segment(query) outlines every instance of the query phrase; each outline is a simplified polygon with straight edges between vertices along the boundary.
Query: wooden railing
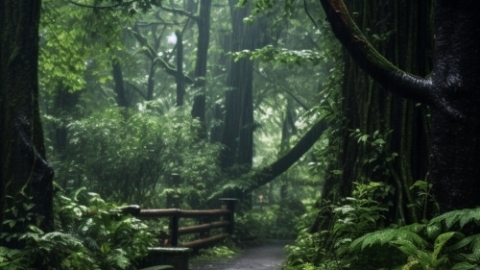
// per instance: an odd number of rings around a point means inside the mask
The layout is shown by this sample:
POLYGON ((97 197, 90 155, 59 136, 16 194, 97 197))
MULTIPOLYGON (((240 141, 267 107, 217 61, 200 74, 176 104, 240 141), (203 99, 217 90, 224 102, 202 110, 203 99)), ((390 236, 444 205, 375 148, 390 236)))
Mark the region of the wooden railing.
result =
POLYGON ((198 210, 185 210, 172 208, 170 209, 142 209, 137 205, 126 206, 121 209, 123 213, 131 214, 136 217, 142 219, 163 218, 170 217, 169 230, 170 237, 169 242, 171 246, 176 247, 178 246, 183 247, 196 248, 220 240, 233 233, 234 227, 234 216, 235 206, 237 199, 231 199, 225 198, 220 200, 222 203, 222 209, 198 210), (203 217, 219 218, 219 220, 209 223, 200 224, 186 227, 179 227, 179 219, 182 218, 205 218, 203 217), (196 240, 179 244, 178 240, 181 235, 193 234, 198 233, 208 236, 196 240), (224 228, 224 232, 222 233, 211 236, 209 234, 210 230, 217 228, 224 228))

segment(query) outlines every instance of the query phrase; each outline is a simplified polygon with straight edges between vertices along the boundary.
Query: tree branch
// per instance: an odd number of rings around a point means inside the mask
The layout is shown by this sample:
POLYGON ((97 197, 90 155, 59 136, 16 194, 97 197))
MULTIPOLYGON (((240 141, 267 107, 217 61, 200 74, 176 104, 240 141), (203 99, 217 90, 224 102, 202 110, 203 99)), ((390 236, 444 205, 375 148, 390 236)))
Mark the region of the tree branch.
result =
POLYGON ((377 82, 392 92, 397 93, 402 97, 429 105, 435 105, 432 95, 432 84, 431 79, 426 79, 415 76, 401 70, 386 59, 372 46, 351 18, 347 8, 342 0, 319 0, 324 9, 333 31, 338 40, 343 44, 360 67, 364 70, 377 82))
POLYGON ((160 5, 160 8, 165 11, 175 14, 177 14, 188 17, 190 19, 195 20, 193 21, 198 21, 199 19, 199 17, 193 15, 183 10, 177 10, 177 9, 162 7, 164 6, 160 5))
POLYGON ((253 184, 245 190, 245 193, 248 193, 268 183, 273 180, 287 170, 305 154, 313 145, 320 137, 323 132, 326 128, 326 124, 324 120, 320 120, 314 125, 310 129, 290 151, 273 163, 259 170, 249 177, 251 179, 253 184))
POLYGON ((77 6, 86 8, 99 9, 108 9, 115 8, 121 6, 127 6, 132 4, 138 1, 139 0, 134 0, 129 2, 114 4, 116 5, 106 6, 101 6, 89 5, 80 3, 73 1, 69 1, 67 2, 77 6))
POLYGON ((136 91, 141 96, 145 99, 147 99, 147 98, 146 94, 141 91, 138 87, 127 81, 125 81, 125 84, 132 90, 136 91))
MULTIPOLYGON (((174 67, 173 67, 162 58, 161 57, 157 57, 157 53, 154 48, 150 46, 145 38, 137 32, 133 30, 129 30, 134 36, 140 44, 141 46, 146 48, 148 50, 143 50, 143 53, 152 61, 154 65, 160 65, 167 73, 168 74, 173 76, 177 76, 178 70, 174 67)), ((185 82, 189 84, 193 84, 194 80, 187 76, 185 76, 185 82)))
MULTIPOLYGON (((277 85, 283 88, 288 95, 293 98, 293 100, 297 102, 303 109, 307 111, 311 109, 311 108, 304 103, 292 93, 289 87, 287 87, 288 83, 284 81, 285 82, 277 85)), ((263 78, 269 81, 270 82, 275 84, 277 82, 270 78, 264 75, 264 74, 257 70, 254 71, 261 76, 263 78)))

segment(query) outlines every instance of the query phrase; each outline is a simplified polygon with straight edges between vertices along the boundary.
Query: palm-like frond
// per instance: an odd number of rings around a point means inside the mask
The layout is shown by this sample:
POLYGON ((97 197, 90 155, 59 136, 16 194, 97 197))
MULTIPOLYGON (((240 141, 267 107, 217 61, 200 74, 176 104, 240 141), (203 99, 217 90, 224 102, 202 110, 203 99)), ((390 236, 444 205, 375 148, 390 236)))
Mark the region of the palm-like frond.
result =
POLYGON ((429 221, 429 226, 438 223, 444 224, 447 230, 457 223, 458 223, 461 229, 467 224, 471 222, 480 223, 480 208, 474 208, 472 209, 468 209, 456 210, 445 213, 434 218, 429 221))
POLYGON ((386 229, 369 233, 366 234, 356 239, 350 246, 350 251, 360 251, 369 246, 376 245, 383 245, 398 240, 407 241, 419 248, 423 248, 427 246, 428 242, 424 240, 421 236, 414 232, 404 228, 400 228, 398 229, 386 229))

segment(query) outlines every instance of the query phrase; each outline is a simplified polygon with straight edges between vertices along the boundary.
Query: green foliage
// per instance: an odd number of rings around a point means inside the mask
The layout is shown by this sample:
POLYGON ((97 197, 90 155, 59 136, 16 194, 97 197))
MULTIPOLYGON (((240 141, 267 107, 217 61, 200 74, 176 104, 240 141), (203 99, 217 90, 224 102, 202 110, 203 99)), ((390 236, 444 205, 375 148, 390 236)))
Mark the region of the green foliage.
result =
POLYGON ((298 235, 294 245, 286 245, 285 249, 288 253, 287 262, 287 269, 305 269, 312 266, 312 262, 316 261, 316 257, 318 256, 319 252, 319 248, 322 244, 322 239, 319 233, 311 233, 309 232, 311 224, 314 222, 316 215, 316 211, 310 211, 301 217, 297 223, 297 227, 298 235))
POLYGON ((169 114, 161 117, 156 114, 150 109, 145 108, 141 111, 136 113, 117 109, 110 109, 94 113, 90 117, 71 122, 67 127, 70 133, 70 147, 66 160, 57 161, 53 158, 53 163, 57 165, 59 177, 62 186, 69 188, 76 188, 82 185, 87 185, 93 190, 112 200, 143 205, 142 207, 163 206, 166 193, 173 192, 185 202, 199 208, 205 201, 213 187, 212 183, 221 176, 217 164, 218 146, 197 140, 196 133, 198 122, 192 119, 182 111, 173 111, 169 114), (172 173, 178 173, 181 177, 181 183, 175 183, 168 188, 167 183, 172 173))
POLYGON ((262 61, 274 62, 278 62, 283 64, 292 65, 299 65, 304 64, 310 62, 315 65, 326 62, 330 59, 325 55, 325 52, 320 52, 312 50, 303 50, 299 51, 282 48, 277 48, 271 45, 268 45, 263 48, 252 51, 245 50, 240 52, 232 53, 235 58, 235 62, 243 58, 249 58, 250 60, 254 60, 258 59, 262 61))
POLYGON ((480 265, 480 234, 473 234, 466 236, 463 232, 455 230, 450 230, 455 228, 460 229, 467 225, 474 225, 470 230, 478 231, 478 214, 480 209, 471 209, 457 210, 445 213, 432 219, 426 224, 414 224, 397 228, 391 228, 365 234, 351 243, 349 250, 355 252, 360 252, 372 247, 390 245, 398 249, 401 252, 397 256, 404 255, 406 262, 401 269, 477 269, 480 265))
POLYGON ((376 257, 367 261, 368 255, 363 258, 356 257, 348 255, 348 248, 352 241, 366 233, 371 232, 382 226, 384 218, 382 214, 387 210, 376 200, 386 197, 391 191, 392 187, 376 182, 371 182, 367 184, 361 184, 357 183, 353 193, 353 197, 347 198, 339 205, 328 205, 326 211, 328 216, 334 220, 332 226, 324 229, 317 233, 313 234, 308 233, 312 223, 307 224, 301 229, 295 245, 288 247, 286 251, 289 251, 288 260, 289 269, 301 269, 307 265, 312 263, 320 267, 319 269, 342 269, 348 266, 356 266, 360 269, 373 269, 380 263, 373 260, 383 260, 376 257), (360 260, 361 264, 357 263, 360 260))
MULTIPOLYGON (((235 218, 235 237, 241 240, 244 239, 256 239, 261 240, 270 238, 271 239, 283 239, 294 238, 297 234, 295 227, 300 217, 304 211, 295 208, 292 202, 286 200, 277 204, 265 205, 261 207, 257 207, 245 213, 237 214, 235 218)), ((304 208, 303 204, 300 208, 304 208)))
MULTIPOLYGON (((3 241, 23 243, 23 250, 0 247, 0 268, 5 269, 32 269, 40 267, 46 269, 131 269, 135 262, 147 254, 147 247, 152 246, 156 240, 146 230, 146 226, 137 219, 119 213, 117 206, 103 201, 96 193, 88 193, 84 187, 72 193, 71 197, 66 197, 59 190, 55 198, 55 215, 57 231, 48 233, 44 233, 33 224, 29 224, 24 232, 15 234, 2 233, 3 241)), ((4 224, 11 226, 19 221, 6 220, 4 224)))
POLYGON ((42 12, 40 29, 40 45, 39 64, 40 84, 45 91, 50 94, 54 93, 56 85, 60 83, 72 92, 86 88, 85 74, 86 70, 95 66, 95 72, 99 75, 99 79, 104 81, 110 79, 110 75, 100 74, 102 70, 110 67, 112 56, 120 53, 124 49, 121 42, 122 34, 122 27, 133 22, 132 18, 124 10, 83 8, 55 0, 42 1, 42 12))

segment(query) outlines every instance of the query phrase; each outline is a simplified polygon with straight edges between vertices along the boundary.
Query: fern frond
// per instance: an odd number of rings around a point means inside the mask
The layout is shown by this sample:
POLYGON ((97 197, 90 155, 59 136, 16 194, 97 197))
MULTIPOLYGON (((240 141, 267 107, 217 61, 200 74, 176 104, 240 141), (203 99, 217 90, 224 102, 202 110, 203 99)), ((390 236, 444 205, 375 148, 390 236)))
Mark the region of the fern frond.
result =
POLYGON ((429 226, 438 223, 443 223, 446 227, 447 230, 451 228, 454 224, 459 223, 460 228, 463 228, 467 224, 471 222, 480 222, 480 208, 474 208, 472 209, 468 209, 456 210, 445 213, 434 218, 429 221, 429 226))
POLYGON ((438 236, 435 241, 434 246, 434 251, 432 254, 433 260, 437 260, 440 253, 448 241, 453 238, 464 239, 465 237, 462 233, 458 232, 447 232, 438 236))
POLYGON ((390 243, 405 254, 411 256, 415 258, 419 258, 421 262, 423 262, 427 259, 431 257, 430 256, 428 252, 422 250, 412 242, 408 240, 404 239, 398 239, 390 242, 390 243))
POLYGON ((427 241, 414 232, 403 228, 396 229, 387 229, 368 233, 356 239, 350 246, 349 251, 362 251, 366 247, 371 246, 376 244, 383 245, 390 242, 397 240, 402 240, 410 242, 418 248, 422 248, 428 245, 427 241))
POLYGON ((478 251, 477 252, 473 251, 475 252, 468 254, 462 254, 462 255, 466 260, 467 262, 472 263, 480 263, 480 255, 478 251))
POLYGON ((461 262, 456 264, 450 269, 453 270, 463 270, 478 269, 478 265, 471 264, 467 262, 461 262))
POLYGON ((41 238, 41 239, 50 243, 54 244, 54 247, 60 249, 72 249, 76 248, 81 247, 83 246, 81 242, 76 238, 70 234, 68 234, 60 232, 53 232, 45 234, 41 238))
POLYGON ((458 250, 472 244, 472 246, 476 244, 476 243, 480 243, 480 234, 476 234, 464 238, 459 241, 456 243, 448 247, 445 247, 445 251, 449 251, 447 252, 458 250))
POLYGON ((402 229, 404 229, 418 234, 422 232, 422 231, 426 229, 426 224, 413 223, 408 225, 402 226, 402 229))

